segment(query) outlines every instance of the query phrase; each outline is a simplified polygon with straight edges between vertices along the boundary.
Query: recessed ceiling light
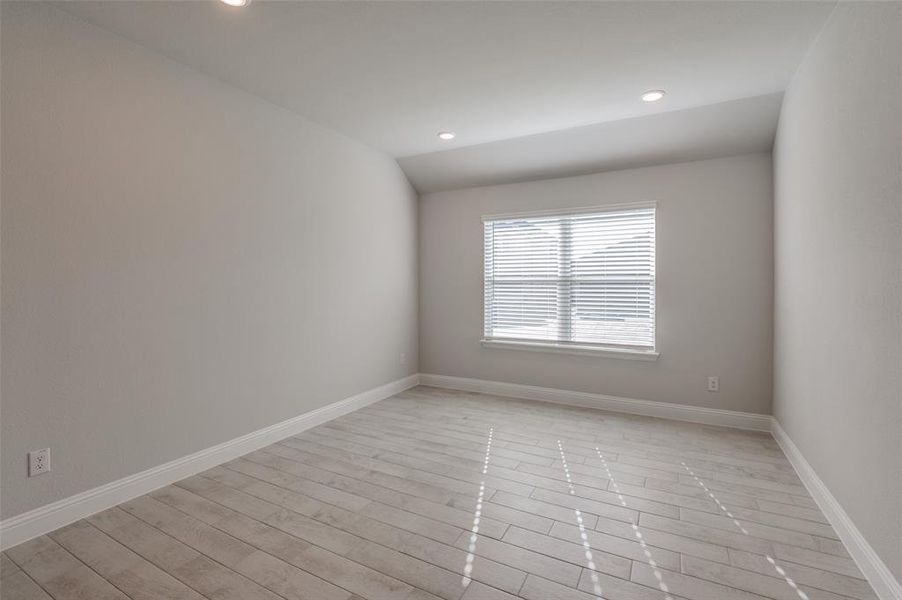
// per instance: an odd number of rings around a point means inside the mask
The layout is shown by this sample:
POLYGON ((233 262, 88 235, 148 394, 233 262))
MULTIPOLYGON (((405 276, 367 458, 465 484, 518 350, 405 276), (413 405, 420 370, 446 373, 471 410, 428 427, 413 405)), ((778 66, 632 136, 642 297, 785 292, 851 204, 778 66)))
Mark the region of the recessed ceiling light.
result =
POLYGON ((448 131, 444 131, 437 134, 440 139, 445 140, 450 140, 455 138, 455 133, 453 132, 448 131))
POLYGON ((641 95, 641 99, 645 102, 655 102, 660 100, 664 97, 666 92, 663 90, 649 90, 641 95))
POLYGON ((227 5, 234 7, 243 7, 250 3, 251 0, 219 0, 227 5))

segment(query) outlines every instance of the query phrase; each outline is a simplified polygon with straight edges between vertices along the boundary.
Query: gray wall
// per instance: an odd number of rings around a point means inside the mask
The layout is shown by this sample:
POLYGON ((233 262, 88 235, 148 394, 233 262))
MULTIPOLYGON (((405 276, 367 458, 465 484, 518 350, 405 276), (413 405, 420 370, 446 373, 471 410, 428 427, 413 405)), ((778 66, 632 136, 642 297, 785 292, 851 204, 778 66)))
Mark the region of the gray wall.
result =
POLYGON ((772 166, 770 153, 765 153, 567 178, 428 194, 420 198, 420 372, 518 383, 765 414, 770 413, 772 386, 772 166), (661 356, 656 363, 481 347, 483 297, 482 234, 480 215, 620 203, 657 200, 657 345, 661 356), (721 376, 721 392, 706 393, 706 379, 710 375, 721 376))
POLYGON ((393 159, 47 7, 3 6, 2 41, 2 517, 8 517, 230 439, 417 371, 416 196, 393 159), (52 446, 53 473, 26 479, 25 452, 52 446))
POLYGON ((902 3, 870 4, 840 3, 799 70, 785 98, 775 150, 776 293, 775 360, 775 416, 896 577, 902 581, 902 295, 902 3))

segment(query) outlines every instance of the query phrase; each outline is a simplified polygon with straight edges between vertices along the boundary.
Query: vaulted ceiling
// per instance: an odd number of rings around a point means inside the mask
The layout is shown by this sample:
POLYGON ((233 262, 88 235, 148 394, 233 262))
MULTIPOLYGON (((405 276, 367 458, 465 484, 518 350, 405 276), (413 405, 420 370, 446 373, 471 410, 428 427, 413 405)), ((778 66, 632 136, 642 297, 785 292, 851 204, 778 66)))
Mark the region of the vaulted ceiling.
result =
POLYGON ((397 157, 419 189, 435 189, 520 178, 537 169, 548 176, 719 152, 770 147, 780 95, 833 6, 832 2, 280 2, 257 0, 238 10, 216 1, 164 2, 151 0, 124 2, 90 1, 56 3, 61 9, 397 157), (649 105, 638 100, 643 90, 666 89, 665 99, 649 105), (458 134, 452 141, 438 140, 436 133, 447 129, 458 134))

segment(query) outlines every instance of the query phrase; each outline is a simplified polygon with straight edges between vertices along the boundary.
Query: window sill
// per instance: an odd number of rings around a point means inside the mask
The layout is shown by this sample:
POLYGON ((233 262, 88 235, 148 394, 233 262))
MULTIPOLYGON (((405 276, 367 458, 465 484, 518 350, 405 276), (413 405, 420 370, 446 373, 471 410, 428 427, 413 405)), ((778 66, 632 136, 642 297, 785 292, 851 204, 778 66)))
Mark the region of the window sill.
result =
POLYGON ((620 348, 585 346, 549 343, 491 340, 484 340, 480 341, 483 347, 541 352, 596 356, 631 360, 648 361, 656 361, 659 356, 658 352, 648 350, 624 349, 620 348))

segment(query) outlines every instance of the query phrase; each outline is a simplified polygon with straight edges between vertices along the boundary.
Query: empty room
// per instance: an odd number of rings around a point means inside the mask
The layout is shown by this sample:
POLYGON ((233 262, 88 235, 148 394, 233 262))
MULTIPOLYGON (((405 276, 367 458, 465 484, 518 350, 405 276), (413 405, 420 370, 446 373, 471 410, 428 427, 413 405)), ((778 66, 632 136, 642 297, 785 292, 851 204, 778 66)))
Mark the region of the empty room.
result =
POLYGON ((598 1, 0 0, 0 599, 29 600, 902 600, 902 1, 598 1))

